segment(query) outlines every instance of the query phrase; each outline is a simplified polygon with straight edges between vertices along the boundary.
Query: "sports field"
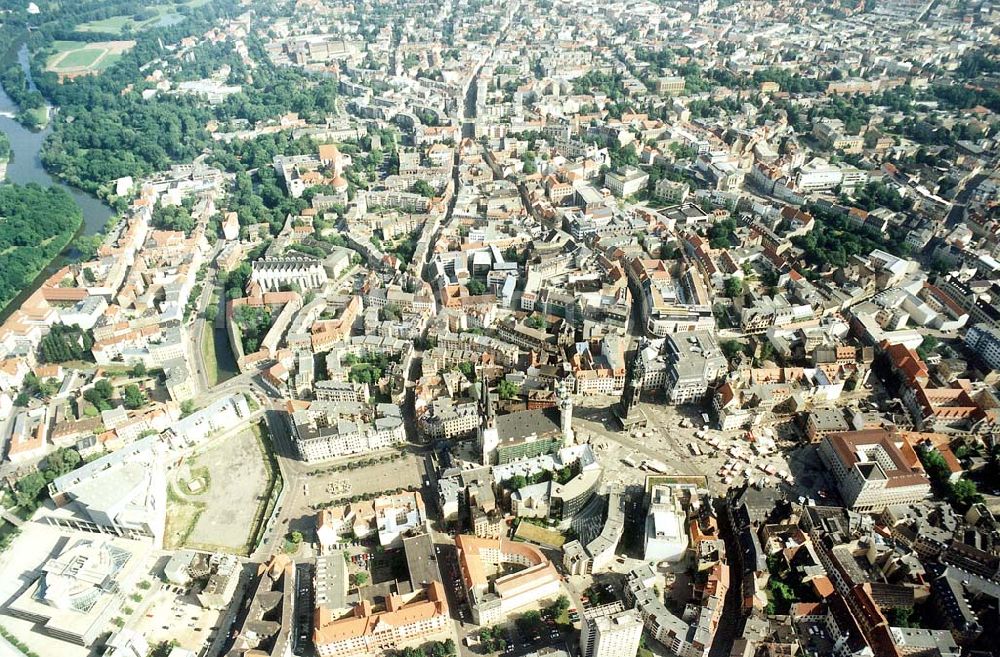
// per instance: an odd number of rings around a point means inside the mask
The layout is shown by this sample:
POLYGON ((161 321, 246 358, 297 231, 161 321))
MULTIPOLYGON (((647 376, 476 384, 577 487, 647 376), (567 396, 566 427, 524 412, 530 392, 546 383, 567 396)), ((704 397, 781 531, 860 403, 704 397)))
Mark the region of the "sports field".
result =
POLYGON ((135 41, 110 41, 96 42, 54 41, 53 46, 56 52, 50 56, 46 63, 46 70, 58 73, 61 79, 97 73, 109 66, 124 53, 135 45, 135 41))

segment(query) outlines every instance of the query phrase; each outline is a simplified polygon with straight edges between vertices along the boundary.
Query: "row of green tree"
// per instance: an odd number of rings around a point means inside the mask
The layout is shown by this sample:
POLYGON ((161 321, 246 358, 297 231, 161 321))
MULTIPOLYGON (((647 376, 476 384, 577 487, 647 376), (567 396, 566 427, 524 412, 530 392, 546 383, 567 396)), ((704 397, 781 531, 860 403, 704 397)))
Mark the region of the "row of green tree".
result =
POLYGON ((408 647, 394 652, 395 657, 452 657, 457 655, 456 643, 450 638, 442 642, 430 642, 419 647, 408 647))
POLYGON ((78 360, 92 360, 91 349, 94 343, 94 339, 91 331, 82 329, 77 326, 67 326, 63 324, 56 324, 51 327, 49 332, 42 340, 40 345, 42 360, 47 363, 62 363, 78 360))
POLYGON ((250 354, 258 351, 262 341, 274 321, 269 308, 257 306, 241 305, 236 308, 233 314, 233 319, 240 328, 242 339, 242 345, 245 353, 250 354))

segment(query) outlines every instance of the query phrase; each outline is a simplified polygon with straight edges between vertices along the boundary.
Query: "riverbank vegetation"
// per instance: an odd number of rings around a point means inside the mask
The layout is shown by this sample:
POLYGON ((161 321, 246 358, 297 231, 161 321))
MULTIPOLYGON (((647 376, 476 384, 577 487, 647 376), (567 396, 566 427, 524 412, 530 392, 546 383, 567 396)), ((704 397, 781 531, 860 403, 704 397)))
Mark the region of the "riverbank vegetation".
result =
POLYGON ((19 106, 19 111, 16 115, 16 120, 26 127, 33 129, 42 129, 48 121, 48 113, 45 101, 41 93, 31 88, 27 77, 20 64, 15 62, 0 70, 0 84, 11 98, 19 106))
POLYGON ((0 188, 0 310, 14 298, 65 248, 82 224, 82 212, 67 191, 58 187, 45 188, 33 183, 26 185, 5 185, 0 188))

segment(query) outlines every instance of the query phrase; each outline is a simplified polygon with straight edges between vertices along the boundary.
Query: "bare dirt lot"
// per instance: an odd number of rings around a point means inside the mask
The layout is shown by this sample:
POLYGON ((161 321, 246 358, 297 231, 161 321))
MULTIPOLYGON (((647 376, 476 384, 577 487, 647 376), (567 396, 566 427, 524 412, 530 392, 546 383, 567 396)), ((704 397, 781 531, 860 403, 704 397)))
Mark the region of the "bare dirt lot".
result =
POLYGON ((170 475, 170 503, 168 507, 168 523, 165 540, 168 547, 186 546, 212 551, 216 550, 244 553, 248 536, 265 491, 268 478, 267 465, 254 433, 248 430, 215 442, 204 451, 189 459, 170 475))

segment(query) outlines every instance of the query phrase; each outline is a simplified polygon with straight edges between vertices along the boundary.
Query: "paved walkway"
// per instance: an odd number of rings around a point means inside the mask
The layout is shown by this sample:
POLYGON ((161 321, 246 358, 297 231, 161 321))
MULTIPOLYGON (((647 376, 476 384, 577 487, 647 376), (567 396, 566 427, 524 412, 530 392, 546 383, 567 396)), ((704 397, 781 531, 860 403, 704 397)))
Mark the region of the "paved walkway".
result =
POLYGON ((10 523, 19 528, 23 525, 24 521, 19 518, 15 516, 5 509, 0 511, 0 516, 6 521, 10 523))

